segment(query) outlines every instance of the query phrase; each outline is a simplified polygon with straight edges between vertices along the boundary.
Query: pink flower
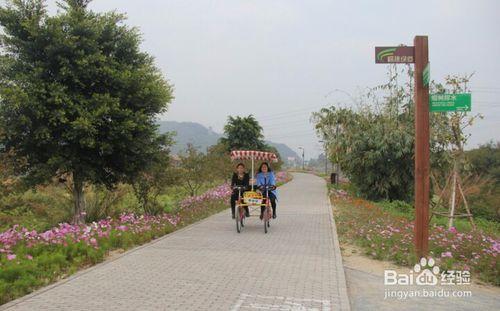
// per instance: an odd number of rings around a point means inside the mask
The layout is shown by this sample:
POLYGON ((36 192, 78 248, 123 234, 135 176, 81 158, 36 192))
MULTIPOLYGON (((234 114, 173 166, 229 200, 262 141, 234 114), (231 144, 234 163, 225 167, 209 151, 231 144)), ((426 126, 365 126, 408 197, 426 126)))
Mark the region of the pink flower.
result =
POLYGON ((32 260, 33 258, 31 255, 27 254, 26 257, 28 260, 32 260))
POLYGON ((451 232, 455 234, 457 233, 457 231, 455 227, 452 227, 448 230, 451 232))
POLYGON ((8 254, 7 256, 7 260, 11 261, 12 260, 16 259, 17 256, 14 254, 8 254))
POLYGON ((452 258, 452 253, 448 251, 449 252, 445 252, 441 254, 441 257, 446 258, 446 257, 451 258, 452 258))

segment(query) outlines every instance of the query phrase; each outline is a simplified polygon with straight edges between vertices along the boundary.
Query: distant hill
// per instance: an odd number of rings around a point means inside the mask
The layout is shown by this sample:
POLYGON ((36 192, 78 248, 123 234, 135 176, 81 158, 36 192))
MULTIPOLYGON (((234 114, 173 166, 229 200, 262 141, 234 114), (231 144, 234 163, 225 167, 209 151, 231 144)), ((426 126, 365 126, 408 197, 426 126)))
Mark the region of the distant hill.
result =
POLYGON ((160 133, 171 132, 176 132, 174 138, 175 144, 172 149, 172 153, 177 153, 186 148, 187 144, 191 144, 204 152, 210 146, 216 144, 221 135, 209 129, 198 123, 189 122, 163 121, 159 121, 159 129, 160 133))
MULTIPOLYGON (((191 144, 200 150, 205 151, 208 147, 217 143, 218 139, 222 137, 222 135, 198 123, 192 122, 161 121, 160 121, 159 122, 159 129, 161 133, 170 132, 177 132, 174 138, 175 144, 172 148, 172 153, 177 153, 186 148, 187 143, 191 144)), ((275 147, 285 162, 288 157, 294 157, 298 159, 300 157, 292 149, 285 144, 265 141, 270 145, 275 147)))

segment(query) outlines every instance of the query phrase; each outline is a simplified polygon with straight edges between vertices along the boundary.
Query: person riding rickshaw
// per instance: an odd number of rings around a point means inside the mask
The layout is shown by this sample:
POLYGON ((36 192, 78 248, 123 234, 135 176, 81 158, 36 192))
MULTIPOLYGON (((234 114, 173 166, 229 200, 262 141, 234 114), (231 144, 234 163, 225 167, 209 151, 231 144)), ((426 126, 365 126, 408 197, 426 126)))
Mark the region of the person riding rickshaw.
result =
POLYGON ((260 165, 258 174, 254 175, 254 160, 277 162, 278 158, 274 153, 269 152, 246 150, 237 150, 231 152, 231 160, 251 160, 251 172, 252 180, 245 175, 245 167, 243 163, 238 163, 231 185, 233 190, 233 194, 231 198, 231 209, 233 215, 233 205, 234 207, 234 217, 238 234, 244 226, 245 218, 251 216, 250 210, 260 209, 260 218, 264 224, 265 234, 270 226, 270 218, 276 218, 276 201, 277 197, 275 177, 268 162, 264 162, 260 165), (249 181, 248 185, 245 180, 249 181))

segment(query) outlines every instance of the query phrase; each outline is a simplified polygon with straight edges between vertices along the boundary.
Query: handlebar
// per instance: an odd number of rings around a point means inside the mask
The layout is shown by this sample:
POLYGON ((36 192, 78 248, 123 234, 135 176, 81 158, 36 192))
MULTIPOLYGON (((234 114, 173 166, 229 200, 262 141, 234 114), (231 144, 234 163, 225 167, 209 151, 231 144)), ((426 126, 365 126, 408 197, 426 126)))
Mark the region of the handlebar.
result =
POLYGON ((271 191, 276 189, 276 186, 272 185, 263 185, 258 187, 260 188, 258 189, 265 190, 271 191))
POLYGON ((235 190, 245 190, 249 187, 245 186, 233 186, 232 189, 235 190))
MULTIPOLYGON (((276 186, 274 185, 261 185, 263 186, 259 186, 256 188, 264 191, 266 190, 271 191, 276 189, 276 186)), ((235 190, 246 190, 250 187, 246 186, 233 186, 232 189, 235 190)))

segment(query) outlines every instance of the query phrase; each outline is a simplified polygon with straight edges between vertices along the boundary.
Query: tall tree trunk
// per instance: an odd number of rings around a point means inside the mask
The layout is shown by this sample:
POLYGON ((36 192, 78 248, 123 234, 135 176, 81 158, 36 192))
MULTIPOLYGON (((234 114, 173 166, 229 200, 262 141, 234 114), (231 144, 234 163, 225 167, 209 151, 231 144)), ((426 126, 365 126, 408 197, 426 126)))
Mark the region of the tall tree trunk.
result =
POLYGON ((85 206, 85 202, 83 186, 83 182, 80 177, 78 173, 73 172, 73 189, 74 207, 73 224, 81 224, 85 222, 85 213, 86 209, 85 206))

